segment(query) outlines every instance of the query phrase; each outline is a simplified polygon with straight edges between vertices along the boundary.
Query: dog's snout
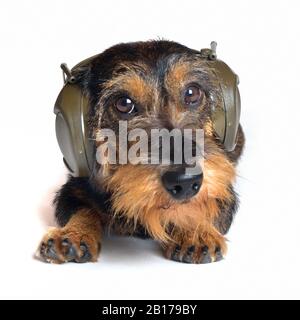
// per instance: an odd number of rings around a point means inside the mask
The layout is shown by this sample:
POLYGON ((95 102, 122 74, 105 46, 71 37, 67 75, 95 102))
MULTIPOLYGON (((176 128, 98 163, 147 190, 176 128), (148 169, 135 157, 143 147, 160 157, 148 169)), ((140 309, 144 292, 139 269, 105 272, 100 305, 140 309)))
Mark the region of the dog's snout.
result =
POLYGON ((196 195, 199 191, 202 183, 203 177, 202 173, 195 175, 186 174, 186 168, 182 167, 180 169, 165 172, 162 176, 162 182, 165 189, 169 192, 171 196, 177 200, 186 200, 196 195))

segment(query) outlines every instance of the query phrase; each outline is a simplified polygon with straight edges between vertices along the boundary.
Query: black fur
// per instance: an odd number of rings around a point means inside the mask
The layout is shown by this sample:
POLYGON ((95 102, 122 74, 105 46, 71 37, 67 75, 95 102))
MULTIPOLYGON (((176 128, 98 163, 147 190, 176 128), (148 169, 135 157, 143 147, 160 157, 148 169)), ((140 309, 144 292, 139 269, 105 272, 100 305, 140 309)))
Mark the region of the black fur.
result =
POLYGON ((226 234, 228 232, 231 225, 233 221, 234 217, 239 205, 239 200, 237 194, 234 190, 232 185, 230 189, 231 199, 226 201, 217 199, 219 210, 218 218, 216 219, 215 224, 216 227, 222 234, 226 234))
POLYGON ((55 215, 58 223, 60 226, 64 226, 68 222, 72 215, 76 213, 80 209, 85 208, 101 208, 103 212, 109 214, 110 212, 110 195, 102 191, 97 190, 90 181, 89 178, 76 177, 69 176, 68 180, 61 188, 57 193, 54 202, 56 209, 55 215))
POLYGON ((80 68, 74 69, 73 75, 76 77, 78 85, 84 90, 89 97, 91 106, 90 115, 91 120, 95 115, 97 104, 102 93, 101 89, 101 85, 111 78, 116 66, 121 62, 129 62, 133 63, 140 61, 155 68, 158 78, 162 78, 165 74, 166 70, 169 66, 169 60, 170 56, 175 56, 179 57, 183 54, 192 57, 199 52, 172 41, 158 40, 160 41, 141 42, 125 43, 121 43, 110 48, 95 57, 92 62, 80 68))
MULTIPOLYGON (((93 119, 97 108, 97 103, 101 95, 101 85, 106 81, 110 79, 115 68, 120 62, 131 62, 142 61, 147 64, 155 67, 158 76, 163 77, 168 67, 168 57, 179 55, 193 56, 200 53, 174 42, 168 41, 152 41, 150 42, 140 42, 121 44, 112 47, 97 56, 88 64, 74 70, 74 74, 79 84, 89 97, 91 107, 90 114, 90 118, 93 119)), ((75 178, 70 176, 68 181, 57 194, 54 203, 56 207, 56 217, 60 226, 64 226, 69 220, 72 215, 82 208, 101 208, 102 213, 108 215, 112 215, 110 208, 110 195, 93 185, 93 177, 89 178, 75 178)), ((238 199, 236 194, 231 187, 232 199, 227 201, 218 201, 220 212, 219 216, 215 223, 220 232, 224 234, 228 231, 238 206, 238 199)), ((244 136, 240 126, 238 134, 237 149, 231 153, 226 154, 231 161, 236 162, 240 156, 244 142, 244 136)), ((135 233, 143 237, 147 237, 145 230, 140 226, 135 233)), ((94 126, 91 119, 91 127, 94 126)))
POLYGON ((75 177, 69 176, 68 180, 57 193, 54 202, 55 208, 56 206, 55 216, 58 223, 61 227, 65 226, 70 219, 72 215, 81 209, 96 209, 101 211, 100 219, 104 219, 103 223, 105 224, 109 221, 114 223, 109 224, 113 230, 126 224, 126 228, 124 230, 132 231, 130 235, 145 239, 150 237, 149 235, 143 226, 139 224, 133 227, 134 223, 125 219, 121 216, 115 217, 112 220, 113 214, 111 207, 110 194, 100 190, 95 187, 89 178, 75 177))

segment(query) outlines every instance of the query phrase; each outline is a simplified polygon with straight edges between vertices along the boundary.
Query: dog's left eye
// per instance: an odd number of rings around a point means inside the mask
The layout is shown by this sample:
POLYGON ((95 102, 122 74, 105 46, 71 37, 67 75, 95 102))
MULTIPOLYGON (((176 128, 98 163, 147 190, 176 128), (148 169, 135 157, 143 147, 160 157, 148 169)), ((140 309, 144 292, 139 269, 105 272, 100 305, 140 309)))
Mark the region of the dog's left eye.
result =
POLYGON ((198 106, 201 102, 203 98, 203 93, 201 89, 198 86, 194 85, 189 85, 184 91, 184 102, 186 105, 193 106, 198 106))
POLYGON ((124 113, 130 114, 131 113, 135 110, 135 104, 133 102, 129 97, 125 96, 124 97, 120 97, 116 102, 116 107, 119 112, 124 113))

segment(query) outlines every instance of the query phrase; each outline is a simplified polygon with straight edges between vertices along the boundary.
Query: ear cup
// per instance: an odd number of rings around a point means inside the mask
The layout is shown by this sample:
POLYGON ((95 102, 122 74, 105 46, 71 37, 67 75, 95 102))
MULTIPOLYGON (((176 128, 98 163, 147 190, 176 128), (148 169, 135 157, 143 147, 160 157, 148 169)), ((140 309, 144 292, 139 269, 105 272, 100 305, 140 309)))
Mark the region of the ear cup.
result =
POLYGON ((226 150, 229 152, 234 150, 236 143, 236 137, 239 124, 241 107, 239 90, 238 89, 238 78, 236 74, 229 68, 227 64, 220 60, 215 60, 212 64, 219 82, 223 103, 222 107, 217 106, 212 115, 213 122, 215 130, 223 144, 226 150))
POLYGON ((81 176, 89 176, 92 168, 92 157, 93 147, 92 142, 89 138, 89 134, 86 121, 88 112, 88 107, 89 105, 87 97, 86 98, 77 84, 66 84, 61 91, 56 101, 54 111, 56 115, 56 135, 59 146, 64 157, 64 161, 71 174, 76 177, 81 176))

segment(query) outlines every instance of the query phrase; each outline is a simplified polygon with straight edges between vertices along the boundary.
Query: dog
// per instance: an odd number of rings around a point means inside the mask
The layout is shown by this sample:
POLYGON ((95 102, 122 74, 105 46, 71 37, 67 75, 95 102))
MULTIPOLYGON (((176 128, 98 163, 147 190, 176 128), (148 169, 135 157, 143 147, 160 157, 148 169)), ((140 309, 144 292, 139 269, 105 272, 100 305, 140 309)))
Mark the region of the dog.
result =
MULTIPOLYGON (((59 227, 50 229, 43 238, 38 249, 39 255, 43 260, 53 263, 76 262, 96 262, 100 253, 102 237, 106 230, 121 235, 128 235, 158 240, 166 258, 179 262, 203 264, 222 260, 225 255, 227 248, 225 235, 229 230, 238 207, 238 197, 233 187, 236 176, 236 165, 242 153, 245 141, 242 126, 238 124, 234 150, 226 150, 213 125, 213 111, 216 105, 221 104, 222 96, 211 62, 203 57, 202 53, 175 42, 164 40, 117 44, 91 59, 88 64, 74 71, 78 84, 89 99, 88 129, 93 143, 93 168, 91 174, 86 177, 69 176, 67 181, 57 193, 54 202, 56 219, 59 227), (192 175, 186 174, 187 164, 177 165, 172 162, 151 164, 147 163, 101 164, 97 160, 97 152, 102 151, 105 144, 96 138, 101 128, 110 128, 118 138, 122 135, 118 126, 121 120, 126 122, 129 130, 140 128, 148 133, 153 129, 202 129, 204 138, 203 161, 200 174, 192 175)), ((152 156, 150 151, 146 157, 152 156)))

